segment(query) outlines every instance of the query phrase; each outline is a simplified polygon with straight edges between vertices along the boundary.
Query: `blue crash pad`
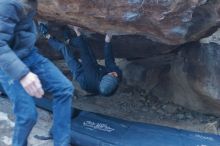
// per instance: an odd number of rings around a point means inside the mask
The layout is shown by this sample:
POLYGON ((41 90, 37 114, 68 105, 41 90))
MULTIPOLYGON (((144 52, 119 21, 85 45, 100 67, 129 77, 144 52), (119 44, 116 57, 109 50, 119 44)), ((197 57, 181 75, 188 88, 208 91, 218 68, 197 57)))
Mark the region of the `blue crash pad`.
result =
POLYGON ((78 117, 74 118, 72 124, 72 133, 71 138, 72 136, 71 143, 75 146, 220 146, 220 136, 209 134, 204 134, 175 129, 166 127, 153 125, 149 124, 143 124, 134 122, 130 122, 97 114, 86 112, 81 112, 78 117))

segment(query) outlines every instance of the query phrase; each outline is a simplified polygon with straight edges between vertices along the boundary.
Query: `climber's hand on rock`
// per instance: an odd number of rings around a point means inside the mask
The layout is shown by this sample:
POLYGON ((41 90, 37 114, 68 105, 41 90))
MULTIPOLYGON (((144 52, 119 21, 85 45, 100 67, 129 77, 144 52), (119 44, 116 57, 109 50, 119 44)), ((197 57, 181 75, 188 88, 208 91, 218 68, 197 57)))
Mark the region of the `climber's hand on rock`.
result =
POLYGON ((110 43, 112 38, 112 34, 111 33, 107 33, 105 37, 105 41, 106 43, 110 43))
POLYGON ((81 30, 80 32, 81 28, 80 27, 73 25, 68 25, 69 28, 74 30, 77 36, 80 36, 81 34, 81 30))
POLYGON ((73 28, 75 32, 77 35, 78 36, 82 35, 81 34, 80 29, 81 28, 77 26, 73 26, 73 28))

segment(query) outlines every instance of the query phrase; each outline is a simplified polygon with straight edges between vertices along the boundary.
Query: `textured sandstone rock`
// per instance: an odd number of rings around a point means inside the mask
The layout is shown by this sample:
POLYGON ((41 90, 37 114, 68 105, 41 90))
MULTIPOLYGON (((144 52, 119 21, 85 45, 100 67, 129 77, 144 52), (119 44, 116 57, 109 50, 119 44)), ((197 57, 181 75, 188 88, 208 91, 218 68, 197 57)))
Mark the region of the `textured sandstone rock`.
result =
POLYGON ((220 46, 220 29, 218 29, 218 30, 208 37, 204 38, 200 40, 200 43, 205 43, 205 44, 213 42, 219 44, 220 46))
POLYGON ((122 86, 128 86, 134 88, 143 89, 148 96, 158 97, 160 100, 164 100, 166 102, 171 102, 192 110, 203 113, 214 115, 220 117, 220 63, 220 45, 213 43, 200 44, 199 42, 195 42, 181 46, 177 52, 170 53, 166 55, 162 55, 149 58, 132 61, 128 62, 126 66, 122 68, 124 72, 124 80, 126 84, 122 86))
POLYGON ((168 44, 182 44, 189 41, 198 40, 202 36, 209 31, 211 27, 216 26, 219 21, 220 5, 220 1, 216 0, 146 0, 39 0, 39 14, 41 18, 48 20, 55 20, 62 23, 69 24, 77 24, 97 32, 105 33, 107 31, 111 31, 117 34, 133 34, 144 35, 151 39, 168 44))
MULTIPOLYGON (((143 36, 134 35, 131 35, 127 36, 114 36, 112 40, 112 44, 115 58, 146 58, 157 55, 165 54, 170 52, 176 49, 177 47, 178 46, 173 46, 160 43, 152 41, 143 36)), ((92 33, 88 31, 84 30, 82 30, 87 39, 97 58, 103 58, 103 56, 104 36, 96 33, 92 33)), ((41 50, 48 58, 55 59, 59 59, 63 58, 59 56, 56 52, 52 51, 54 49, 50 49, 50 45, 49 47, 48 44, 45 39, 39 39, 38 43, 37 44, 41 50)), ((63 25, 53 23, 49 22, 49 31, 51 35, 62 41, 63 39, 63 25)))
POLYGON ((176 58, 171 65, 171 69, 169 73, 164 75, 163 79, 160 82, 156 88, 155 86, 153 93, 162 99, 166 98, 173 102, 196 111, 199 111, 203 113, 213 114, 219 116, 220 116, 220 71, 220 47, 217 43, 203 44, 197 43, 193 43, 188 45, 183 46, 181 50, 176 58))

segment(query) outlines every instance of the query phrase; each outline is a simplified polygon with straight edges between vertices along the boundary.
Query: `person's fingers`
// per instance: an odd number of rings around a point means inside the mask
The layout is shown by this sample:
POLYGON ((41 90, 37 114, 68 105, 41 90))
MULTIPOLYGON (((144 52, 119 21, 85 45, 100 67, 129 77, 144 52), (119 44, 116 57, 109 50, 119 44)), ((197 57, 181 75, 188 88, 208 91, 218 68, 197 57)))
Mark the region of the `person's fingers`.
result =
POLYGON ((38 98, 42 98, 42 95, 37 91, 36 90, 35 95, 34 97, 38 98))
POLYGON ((42 88, 40 81, 36 75, 35 78, 32 82, 32 86, 31 84, 32 87, 31 88, 33 93, 35 97, 40 98, 42 97, 42 94, 39 89, 42 88))
POLYGON ((75 26, 73 28, 75 32, 77 35, 78 36, 80 36, 81 35, 80 28, 81 27, 75 26))
POLYGON ((37 77, 34 82, 34 85, 38 88, 42 88, 42 86, 40 81, 37 77))
POLYGON ((108 34, 106 34, 105 38, 105 42, 111 42, 111 36, 108 34))
POLYGON ((34 94, 33 90, 31 86, 27 86, 24 88, 27 93, 31 96, 34 96, 34 94))
POLYGON ((113 72, 114 76, 117 77, 118 77, 118 74, 115 72, 113 72))
POLYGON ((39 91, 41 94, 42 97, 45 93, 43 89, 41 88, 40 87, 39 91))
POLYGON ((25 88, 27 93, 31 96, 38 97, 36 98, 41 98, 43 95, 43 93, 41 89, 41 85, 39 85, 39 83, 32 82, 31 84, 30 84, 25 88))
POLYGON ((110 38, 112 37, 112 34, 111 33, 107 33, 106 36, 110 38))
POLYGON ((44 90, 43 92, 42 86, 40 82, 41 81, 37 81, 33 84, 35 85, 36 93, 37 97, 40 98, 44 95, 44 90))
POLYGON ((44 94, 44 91, 42 87, 42 85, 39 79, 38 82, 36 84, 37 89, 39 93, 41 96, 41 98, 44 94))
POLYGON ((73 26, 74 30, 78 30, 80 28, 77 26, 73 26))
POLYGON ((37 96, 39 96, 37 92, 37 89, 34 82, 33 82, 30 87, 32 95, 36 97, 37 96))
POLYGON ((35 89, 34 93, 34 97, 38 98, 42 98, 42 95, 38 89, 35 89))
POLYGON ((38 88, 34 83, 34 96, 38 98, 41 98, 42 96, 38 89, 38 88))

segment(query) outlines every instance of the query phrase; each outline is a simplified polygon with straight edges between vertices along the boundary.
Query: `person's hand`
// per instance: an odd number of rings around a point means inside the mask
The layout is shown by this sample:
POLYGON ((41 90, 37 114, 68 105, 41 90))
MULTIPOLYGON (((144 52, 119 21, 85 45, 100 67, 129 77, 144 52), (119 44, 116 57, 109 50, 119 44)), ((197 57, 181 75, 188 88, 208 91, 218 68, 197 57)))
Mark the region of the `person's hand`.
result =
POLYGON ((70 43, 70 39, 68 39, 64 42, 67 44, 69 44, 70 43))
POLYGON ((51 37, 51 35, 50 34, 46 34, 45 38, 49 40, 51 37))
POLYGON ((106 43, 110 43, 111 42, 112 34, 108 33, 107 33, 105 37, 105 41, 106 43))
POLYGON ((117 72, 111 72, 107 74, 117 78, 118 76, 117 72))
POLYGON ((73 26, 73 28, 75 32, 77 35, 78 36, 82 35, 81 34, 80 29, 81 28, 77 26, 73 26))
POLYGON ((38 77, 38 76, 31 72, 30 72, 20 80, 20 82, 23 87, 27 93, 31 96, 37 97, 38 98, 42 98, 42 97, 44 94, 44 89, 43 91, 41 83, 40 81, 38 77))
POLYGON ((68 25, 69 28, 74 30, 77 36, 81 36, 81 30, 80 32, 81 28, 80 27, 73 25, 68 25))

